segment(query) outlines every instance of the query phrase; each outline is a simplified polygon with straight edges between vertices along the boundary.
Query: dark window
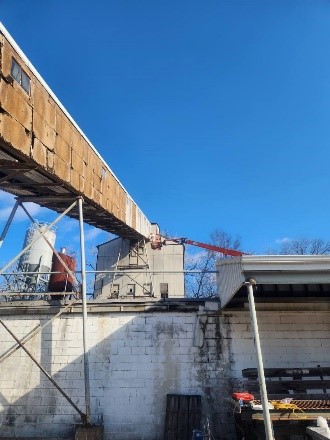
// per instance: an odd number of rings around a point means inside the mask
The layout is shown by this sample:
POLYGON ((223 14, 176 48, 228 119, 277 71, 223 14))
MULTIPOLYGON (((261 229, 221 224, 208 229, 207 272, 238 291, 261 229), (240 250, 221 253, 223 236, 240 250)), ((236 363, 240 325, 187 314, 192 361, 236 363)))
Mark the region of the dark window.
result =
POLYGON ((15 60, 16 59, 12 59, 11 75, 14 80, 19 83, 24 90, 29 94, 30 94, 30 79, 20 66, 15 60))
POLYGON ((127 290, 127 294, 130 295, 135 295, 135 285, 133 284, 128 284, 127 288, 128 288, 127 290))

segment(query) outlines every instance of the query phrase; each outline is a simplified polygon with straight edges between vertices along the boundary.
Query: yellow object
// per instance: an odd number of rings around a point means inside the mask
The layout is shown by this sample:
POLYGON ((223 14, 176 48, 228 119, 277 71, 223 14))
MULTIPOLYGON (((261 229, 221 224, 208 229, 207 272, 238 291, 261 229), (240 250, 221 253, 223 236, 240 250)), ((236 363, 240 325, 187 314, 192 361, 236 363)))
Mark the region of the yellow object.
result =
POLYGON ((297 417, 302 418, 306 418, 306 416, 295 414, 296 409, 297 410, 302 413, 304 414, 304 411, 297 406, 296 404, 290 403, 286 403, 279 401, 271 401, 269 402, 273 405, 274 409, 281 410, 292 410, 292 413, 296 415, 297 417))
POLYGON ((276 401, 271 401, 271 403, 274 407, 274 409, 290 409, 295 410, 300 408, 295 404, 288 403, 284 403, 276 401))

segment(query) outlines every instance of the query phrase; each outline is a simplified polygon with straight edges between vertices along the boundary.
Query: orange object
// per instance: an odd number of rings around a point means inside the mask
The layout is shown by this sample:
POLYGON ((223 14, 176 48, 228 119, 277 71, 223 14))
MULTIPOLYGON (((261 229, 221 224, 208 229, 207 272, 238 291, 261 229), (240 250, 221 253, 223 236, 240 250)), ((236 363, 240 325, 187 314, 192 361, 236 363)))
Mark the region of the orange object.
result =
POLYGON ((238 400, 248 401, 252 401, 254 400, 254 396, 251 394, 247 392, 235 392, 237 393, 233 393, 232 396, 235 400, 240 401, 238 400))

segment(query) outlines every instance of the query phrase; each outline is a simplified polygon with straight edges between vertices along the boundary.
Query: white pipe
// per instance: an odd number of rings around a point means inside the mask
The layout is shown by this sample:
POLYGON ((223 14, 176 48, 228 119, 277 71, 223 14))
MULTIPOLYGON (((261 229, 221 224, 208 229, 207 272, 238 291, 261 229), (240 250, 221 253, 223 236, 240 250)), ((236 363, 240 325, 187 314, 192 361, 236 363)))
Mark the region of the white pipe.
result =
POLYGON ((261 398, 265 428, 266 440, 274 440, 273 428, 270 416, 269 408, 268 403, 268 398, 265 379, 263 362, 259 334, 257 318, 254 299, 253 290, 253 286, 251 282, 247 283, 248 296, 250 312, 251 320, 253 328, 256 350, 257 350, 258 372, 259 382, 261 398))
POLYGON ((81 264, 82 292, 83 319, 83 339, 84 361, 84 373, 85 391, 86 421, 88 425, 90 422, 90 410, 91 406, 90 399, 90 393, 89 370, 89 357, 87 339, 87 301, 86 272, 85 247, 84 238, 83 215, 83 210, 82 206, 83 200, 81 197, 78 199, 79 215, 80 236, 81 264))

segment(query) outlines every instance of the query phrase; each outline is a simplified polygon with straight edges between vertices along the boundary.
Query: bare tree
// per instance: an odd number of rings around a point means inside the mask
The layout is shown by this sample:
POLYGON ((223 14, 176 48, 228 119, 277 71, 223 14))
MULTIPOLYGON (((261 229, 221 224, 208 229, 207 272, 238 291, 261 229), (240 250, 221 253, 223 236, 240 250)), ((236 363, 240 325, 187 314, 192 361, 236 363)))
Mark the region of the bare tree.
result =
MULTIPOLYGON (((185 266, 185 270, 193 270, 199 272, 195 274, 186 274, 185 283, 186 296, 190 297, 199 298, 216 297, 216 278, 215 273, 210 272, 215 270, 215 261, 224 257, 222 254, 213 251, 201 249, 194 253, 191 249, 186 251, 185 266)), ((238 236, 235 237, 221 229, 215 229, 210 235, 210 243, 217 246, 224 248, 239 250, 241 245, 241 238, 238 236)))
POLYGON ((273 249, 267 253, 275 254, 294 255, 325 255, 330 254, 330 241, 318 238, 312 238, 303 237, 299 238, 293 239, 288 239, 281 243, 278 249, 273 249))

